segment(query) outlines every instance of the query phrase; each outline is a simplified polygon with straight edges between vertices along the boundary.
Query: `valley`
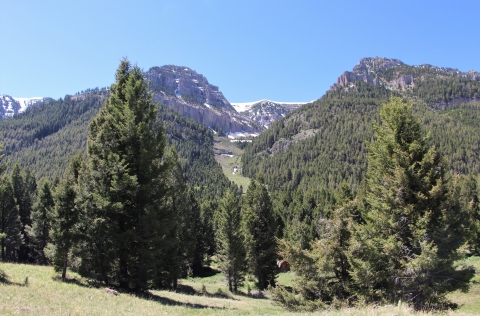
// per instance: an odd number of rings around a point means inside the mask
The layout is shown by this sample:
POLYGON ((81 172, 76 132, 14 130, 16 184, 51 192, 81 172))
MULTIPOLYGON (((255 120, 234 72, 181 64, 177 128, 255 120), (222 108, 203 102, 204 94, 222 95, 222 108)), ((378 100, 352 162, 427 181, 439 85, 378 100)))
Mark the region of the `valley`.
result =
POLYGON ((236 143, 231 142, 229 138, 225 137, 214 136, 214 149, 215 159, 220 165, 224 173, 227 178, 238 186, 243 188, 242 189, 245 193, 250 181, 249 178, 242 176, 241 156, 243 152, 236 143))
POLYGON ((9 300, 2 307, 7 314, 26 312, 59 314, 74 313, 149 314, 152 309, 165 314, 223 313, 242 314, 278 314, 314 311, 319 315, 351 314, 388 315, 394 305, 396 314, 441 310, 453 315, 480 312, 475 297, 479 295, 478 279, 480 246, 480 73, 427 65, 410 66, 397 59, 363 57, 351 71, 345 71, 320 99, 309 102, 276 102, 268 100, 232 104, 215 85, 190 67, 169 65, 142 70, 124 59, 119 66, 115 83, 110 88, 88 89, 56 100, 44 98, 29 102, 1 94, 0 141, 3 145, 5 171, 0 183, 2 259, 0 290, 6 292, 9 300), (28 266, 23 263, 69 268, 66 283, 50 267, 28 266), (106 286, 119 290, 123 299, 119 305, 115 297, 101 289, 106 286), (292 271, 279 273, 278 262, 286 262, 292 271), (240 138, 248 134, 248 142, 232 142, 231 138, 240 138), (38 301, 26 297, 40 296, 38 301), (45 287, 47 295, 38 292, 45 287))

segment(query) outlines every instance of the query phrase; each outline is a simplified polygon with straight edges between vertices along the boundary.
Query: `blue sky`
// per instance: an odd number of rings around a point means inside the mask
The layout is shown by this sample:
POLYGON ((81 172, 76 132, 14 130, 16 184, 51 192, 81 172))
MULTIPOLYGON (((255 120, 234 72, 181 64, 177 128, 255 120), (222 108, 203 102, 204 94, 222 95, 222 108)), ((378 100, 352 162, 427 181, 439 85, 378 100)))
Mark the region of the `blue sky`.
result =
POLYGON ((473 68, 480 72, 480 24, 480 1, 404 0, 362 1, 358 0, 304 1, 262 0, 251 1, 215 0, 97 1, 0 0, 0 93, 20 97, 47 96, 57 98, 89 88, 109 86, 114 80, 114 74, 120 60, 125 56, 146 71, 151 67, 171 64, 189 67, 204 75, 211 84, 217 85, 230 102, 244 102, 265 99, 288 102, 313 100, 321 97, 343 71, 351 70, 362 57, 380 56, 399 59, 410 65, 429 64, 467 71, 473 68))

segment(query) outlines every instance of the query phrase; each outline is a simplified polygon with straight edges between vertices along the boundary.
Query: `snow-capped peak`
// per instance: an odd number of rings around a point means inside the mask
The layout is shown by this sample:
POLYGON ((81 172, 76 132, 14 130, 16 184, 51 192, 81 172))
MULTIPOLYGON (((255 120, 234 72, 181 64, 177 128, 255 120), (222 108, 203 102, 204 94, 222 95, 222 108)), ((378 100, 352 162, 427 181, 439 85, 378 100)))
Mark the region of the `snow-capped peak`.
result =
POLYGON ((231 102, 230 104, 234 107, 237 112, 244 112, 249 110, 253 105, 264 102, 269 102, 281 105, 297 105, 299 106, 309 102, 283 102, 273 101, 265 99, 264 99, 256 101, 250 102, 237 103, 239 102, 231 102))
POLYGON ((0 108, 1 106, 0 112, 0 116, 7 117, 13 117, 13 115, 24 112, 28 107, 37 103, 43 100, 43 97, 23 98, 16 98, 6 95, 0 94, 0 108))
POLYGON ((12 98, 21 104, 20 105, 20 110, 17 112, 21 113, 25 111, 28 107, 38 102, 43 100, 43 97, 34 97, 30 98, 12 98))

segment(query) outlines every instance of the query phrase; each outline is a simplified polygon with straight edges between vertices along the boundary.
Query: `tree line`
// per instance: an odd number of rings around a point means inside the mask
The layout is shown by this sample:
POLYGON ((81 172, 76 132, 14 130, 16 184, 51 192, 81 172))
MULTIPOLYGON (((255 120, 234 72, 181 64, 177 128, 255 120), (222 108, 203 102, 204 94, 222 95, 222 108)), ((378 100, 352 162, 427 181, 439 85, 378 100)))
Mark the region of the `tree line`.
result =
MULTIPOLYGON (((15 166, 10 176, 1 177, 2 261, 50 264, 67 279, 67 266, 86 276, 110 286, 116 286, 130 291, 143 292, 151 288, 176 288, 179 277, 202 272, 204 259, 210 255, 218 254, 221 266, 236 291, 242 282, 242 276, 248 271, 257 276, 259 288, 264 288, 275 283, 277 250, 274 238, 277 230, 269 194, 262 180, 252 181, 243 200, 241 221, 231 224, 226 213, 233 212, 239 217, 238 202, 233 206, 227 202, 206 199, 200 203, 190 185, 186 183, 181 160, 173 146, 168 146, 162 122, 140 69, 124 59, 116 72, 116 83, 111 86, 110 95, 89 126, 86 157, 80 153, 74 156, 63 176, 52 183, 45 180, 38 188, 31 169, 15 166), (236 253, 232 269, 230 251, 236 253), (232 228, 236 239, 230 239, 232 228)), ((225 198, 235 197, 238 201, 241 191, 232 185, 225 198)), ((188 129, 182 126, 176 136, 180 138, 188 129)))
POLYGON ((316 236, 307 240, 310 244, 306 246, 299 240, 284 238, 279 241, 280 254, 286 259, 299 277, 291 292, 280 286, 273 290, 275 301, 293 310, 310 310, 329 306, 350 306, 359 303, 394 304, 405 303, 417 310, 448 309, 457 306, 446 298, 447 293, 457 290, 467 291, 476 269, 461 264, 461 259, 468 255, 478 255, 479 235, 479 195, 477 181, 472 177, 449 177, 446 163, 435 146, 429 146, 418 120, 412 115, 412 105, 397 98, 391 98, 380 110, 381 124, 375 125, 374 139, 367 144, 368 156, 368 166, 365 179, 359 192, 352 192, 348 183, 343 183, 333 199, 315 214, 316 236))
MULTIPOLYGON (((452 174, 441 153, 441 146, 434 146, 421 127, 430 116, 424 115, 420 121, 413 105, 397 97, 391 97, 381 88, 360 83, 356 91, 331 91, 322 102, 306 105, 307 112, 296 111, 262 135, 246 151, 245 162, 261 158, 268 162, 271 146, 282 138, 292 142, 280 158, 277 168, 282 169, 281 161, 292 163, 280 180, 273 174, 252 168, 251 182, 244 196, 235 185, 223 185, 221 181, 205 189, 201 182, 188 181, 188 171, 199 170, 204 162, 201 149, 192 151, 176 150, 177 144, 187 143, 192 146, 189 123, 153 103, 140 69, 124 59, 118 69, 108 98, 89 125, 86 153, 74 155, 62 177, 38 186, 31 170, 15 165, 8 177, 3 167, 0 188, 2 261, 50 264, 66 279, 68 267, 89 278, 131 291, 144 292, 152 288, 175 288, 179 277, 202 273, 207 258, 215 255, 231 291, 238 291, 248 273, 254 275, 259 289, 271 288, 275 301, 293 310, 312 310, 328 305, 341 306, 368 303, 396 304, 403 301, 417 309, 442 309, 455 306, 445 298, 447 293, 456 289, 467 290, 474 273, 471 267, 455 265, 464 255, 480 255, 480 217, 478 181, 475 175, 452 174), (351 154, 342 154, 342 131, 350 116, 348 112, 376 111, 381 110, 357 125, 346 125, 351 130, 357 127, 372 131, 372 136, 349 146, 364 153, 365 160, 356 175, 353 167, 336 174, 335 163, 359 164, 354 150, 351 154), (277 267, 275 262, 280 258, 286 259, 299 278, 291 290, 276 285, 277 267), (332 167, 314 163, 302 169, 319 152, 328 152, 332 167), (323 148, 318 133, 337 139, 333 149, 323 148), (308 128, 318 132, 299 141, 294 137, 308 128), (330 186, 314 176, 329 171, 330 186), (165 131, 169 124, 173 125, 170 142, 165 131), (325 112, 327 116, 316 116, 316 106, 325 112)), ((476 109, 475 105, 454 107, 441 113, 444 121, 465 122, 458 128, 477 128, 471 115, 476 109)), ((198 137, 208 144, 210 139, 207 133, 198 137)), ((454 137, 446 141, 456 147, 454 137)), ((198 179, 209 175, 201 173, 198 179)))

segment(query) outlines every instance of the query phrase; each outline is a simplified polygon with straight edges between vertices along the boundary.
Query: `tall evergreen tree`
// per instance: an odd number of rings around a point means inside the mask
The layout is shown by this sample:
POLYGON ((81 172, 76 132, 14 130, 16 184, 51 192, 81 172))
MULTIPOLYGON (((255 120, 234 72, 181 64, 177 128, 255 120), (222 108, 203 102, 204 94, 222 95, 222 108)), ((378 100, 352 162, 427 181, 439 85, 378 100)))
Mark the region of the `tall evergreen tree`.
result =
POLYGON ((412 104, 403 103, 401 99, 392 97, 388 103, 384 104, 380 111, 381 125, 375 126, 375 140, 369 144, 366 198, 366 209, 361 215, 363 223, 356 226, 352 240, 350 261, 352 278, 360 288, 358 295, 367 301, 395 303, 399 301, 410 303, 417 309, 446 307, 447 302, 446 293, 458 289, 467 290, 473 271, 467 268, 456 270, 453 263, 461 257, 459 247, 465 243, 465 233, 468 219, 465 212, 460 209, 458 201, 449 187, 445 172, 446 168, 439 154, 434 147, 428 147, 418 122, 412 117, 412 104))
POLYGON ((242 285, 246 268, 246 260, 241 228, 241 210, 239 198, 229 189, 224 198, 220 201, 218 209, 215 214, 216 232, 215 237, 216 241, 217 257, 219 262, 219 266, 227 279, 230 292, 238 292, 238 287, 242 285))
POLYGON ((42 264, 46 264, 47 260, 44 253, 44 249, 51 240, 50 235, 50 231, 52 223, 54 208, 54 202, 52 193, 50 187, 49 182, 45 180, 41 186, 37 199, 33 207, 32 218, 32 231, 37 245, 38 257, 38 261, 42 264))
POLYGON ((151 281, 168 270, 168 259, 171 255, 168 246, 171 242, 174 216, 171 209, 166 205, 167 193, 167 164, 163 163, 166 143, 162 127, 157 120, 157 105, 153 103, 141 70, 136 66, 132 66, 128 60, 122 60, 117 70, 115 83, 110 88, 111 95, 90 125, 87 148, 88 156, 88 164, 80 178, 82 184, 79 191, 78 204, 82 211, 82 221, 81 228, 83 245, 77 254, 83 259, 80 271, 84 274, 94 275, 107 282, 117 282, 122 287, 143 291, 147 289, 151 281))
POLYGON ((32 224, 31 215, 34 202, 35 203, 37 191, 37 186, 35 178, 28 167, 22 171, 17 163, 15 164, 11 174, 11 181, 14 195, 20 216, 21 226, 21 232, 23 241, 20 247, 19 254, 19 262, 33 262, 35 258, 35 245, 32 236, 30 236, 30 228, 32 224))
POLYGON ((72 160, 68 169, 64 177, 56 187, 54 194, 55 209, 54 218, 52 225, 52 241, 55 246, 55 254, 52 262, 56 271, 62 271, 62 280, 65 280, 68 263, 69 254, 73 246, 78 239, 77 227, 80 221, 80 214, 79 209, 75 203, 79 175, 81 170, 84 166, 84 161, 81 154, 77 154, 72 160))
POLYGON ((218 206, 218 201, 214 200, 207 200, 202 203, 200 207, 201 213, 200 212, 201 228, 201 238, 202 244, 204 248, 204 253, 208 256, 212 256, 215 252, 215 239, 214 218, 214 214, 218 206))
POLYGON ((277 248, 275 239, 276 227, 276 222, 274 217, 272 204, 267 189, 261 176, 256 180, 251 180, 242 204, 242 228, 244 237, 249 271, 257 278, 257 284, 260 289, 264 289, 270 285, 274 287, 276 275, 278 270, 276 265, 277 253, 277 248))
POLYGON ((18 261, 18 251, 21 244, 21 224, 17 206, 15 202, 12 186, 8 178, 4 177, 0 179, 0 231, 1 251, 2 261, 18 261))
POLYGON ((298 310, 313 310, 328 304, 344 304, 355 292, 355 286, 349 273, 350 265, 348 261, 349 247, 351 240, 351 232, 354 221, 358 214, 358 200, 353 198, 348 185, 344 183, 339 191, 337 199, 338 203, 331 209, 326 210, 317 221, 318 238, 311 242, 311 249, 303 249, 301 242, 293 243, 285 239, 279 241, 280 254, 289 263, 291 268, 299 277, 295 283, 293 293, 288 291, 281 287, 277 287, 274 291, 274 300, 278 301, 287 308, 298 310))
POLYGON ((461 186, 460 199, 462 207, 469 213, 470 221, 470 234, 468 242, 471 254, 474 255, 480 255, 480 202, 478 186, 477 180, 471 175, 463 178, 461 182, 461 186))

